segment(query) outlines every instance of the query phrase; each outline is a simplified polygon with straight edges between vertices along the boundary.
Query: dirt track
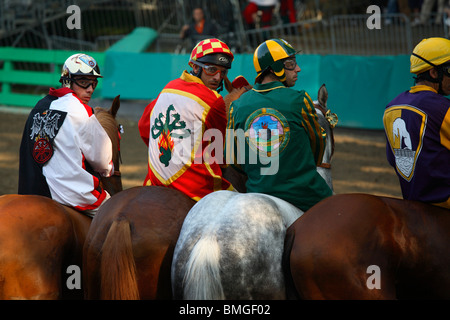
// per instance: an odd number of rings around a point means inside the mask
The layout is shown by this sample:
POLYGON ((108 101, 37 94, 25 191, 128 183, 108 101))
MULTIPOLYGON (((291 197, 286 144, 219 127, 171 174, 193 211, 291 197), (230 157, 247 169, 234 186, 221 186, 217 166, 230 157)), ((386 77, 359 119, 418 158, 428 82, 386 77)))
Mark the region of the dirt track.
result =
MULTIPOLYGON (((336 128, 335 135, 336 144, 334 156, 332 162, 333 182, 336 193, 348 193, 359 192, 397 197, 402 197, 398 181, 393 169, 388 165, 385 155, 385 144, 384 133, 380 131, 368 131, 336 128)), ((17 193, 18 175, 19 149, 22 132, 27 115, 0 111, 0 194, 17 193)), ((125 131, 122 136, 121 149, 123 163, 121 169, 124 189, 141 185, 146 174, 147 162, 146 147, 139 136, 137 122, 128 118, 119 117, 119 121, 124 127, 125 131)))

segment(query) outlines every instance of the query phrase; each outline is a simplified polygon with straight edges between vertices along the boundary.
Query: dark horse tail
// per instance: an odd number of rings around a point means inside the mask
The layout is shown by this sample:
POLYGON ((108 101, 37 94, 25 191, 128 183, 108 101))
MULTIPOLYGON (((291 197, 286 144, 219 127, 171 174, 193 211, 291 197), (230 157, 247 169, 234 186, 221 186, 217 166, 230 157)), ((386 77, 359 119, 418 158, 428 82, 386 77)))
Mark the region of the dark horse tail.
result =
POLYGON ((100 298, 104 300, 139 300, 139 295, 137 281, 135 260, 133 254, 131 238, 131 232, 130 225, 128 220, 114 220, 109 230, 102 248, 101 263, 101 294, 100 298))

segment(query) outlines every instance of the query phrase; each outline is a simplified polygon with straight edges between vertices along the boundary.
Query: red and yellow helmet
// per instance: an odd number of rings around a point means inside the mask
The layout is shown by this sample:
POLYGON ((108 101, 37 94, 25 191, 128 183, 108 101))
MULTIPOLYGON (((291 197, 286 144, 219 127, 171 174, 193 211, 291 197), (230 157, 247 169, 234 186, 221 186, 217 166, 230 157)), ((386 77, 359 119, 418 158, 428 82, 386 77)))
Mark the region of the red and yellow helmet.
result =
POLYGON ((210 63, 224 67, 230 70, 232 61, 234 60, 234 56, 229 48, 225 43, 220 40, 215 38, 201 40, 193 49, 190 57, 189 64, 192 68, 197 61, 203 63, 210 63))

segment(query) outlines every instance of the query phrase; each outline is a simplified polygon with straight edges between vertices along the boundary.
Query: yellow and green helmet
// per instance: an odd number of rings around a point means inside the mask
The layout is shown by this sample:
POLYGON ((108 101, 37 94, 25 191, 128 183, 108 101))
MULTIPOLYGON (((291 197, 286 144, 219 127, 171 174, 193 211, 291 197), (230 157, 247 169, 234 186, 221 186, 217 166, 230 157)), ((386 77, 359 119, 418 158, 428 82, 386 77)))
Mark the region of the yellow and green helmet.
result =
POLYGON ((281 82, 285 82, 286 78, 283 62, 283 60, 291 56, 295 56, 297 52, 295 50, 288 42, 282 39, 271 39, 265 41, 256 48, 253 59, 255 69, 257 73, 256 80, 261 75, 265 73, 270 67, 274 72, 281 82))

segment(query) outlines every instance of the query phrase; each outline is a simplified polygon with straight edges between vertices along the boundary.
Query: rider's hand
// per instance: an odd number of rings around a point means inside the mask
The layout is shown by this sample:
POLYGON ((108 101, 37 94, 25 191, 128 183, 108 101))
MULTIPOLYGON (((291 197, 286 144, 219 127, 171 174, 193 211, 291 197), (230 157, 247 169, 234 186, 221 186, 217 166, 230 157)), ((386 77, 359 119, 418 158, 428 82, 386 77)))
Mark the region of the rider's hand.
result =
POLYGON ((250 84, 249 86, 238 88, 240 89, 235 88, 227 95, 224 98, 225 103, 227 112, 228 113, 229 108, 232 102, 236 100, 244 93, 251 89, 252 87, 250 84))

